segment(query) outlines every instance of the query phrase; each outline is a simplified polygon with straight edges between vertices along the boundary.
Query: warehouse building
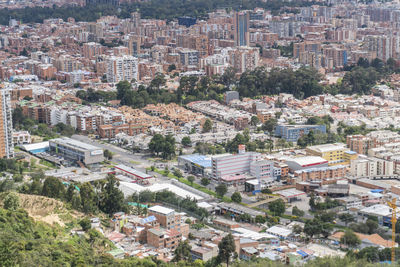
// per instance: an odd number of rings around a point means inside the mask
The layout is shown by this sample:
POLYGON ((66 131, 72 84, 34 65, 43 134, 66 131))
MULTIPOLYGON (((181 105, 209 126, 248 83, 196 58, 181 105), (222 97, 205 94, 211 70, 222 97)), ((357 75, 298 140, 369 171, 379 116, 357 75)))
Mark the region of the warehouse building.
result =
POLYGON ((202 176, 206 176, 206 174, 211 173, 212 162, 210 157, 203 155, 197 154, 193 154, 191 155, 183 155, 178 157, 178 166, 182 167, 183 168, 187 171, 194 174, 198 174, 202 176))
POLYGON ((49 143, 49 151, 63 157, 65 159, 77 162, 78 163, 80 162, 86 164, 84 165, 89 165, 97 163, 104 161, 103 151, 101 148, 88 144, 66 137, 63 137, 50 140, 49 143))
POLYGON ((328 167, 328 161, 320 157, 316 156, 306 156, 304 157, 300 157, 289 159, 286 162, 287 166, 288 165, 291 172, 314 168, 319 168, 328 167))

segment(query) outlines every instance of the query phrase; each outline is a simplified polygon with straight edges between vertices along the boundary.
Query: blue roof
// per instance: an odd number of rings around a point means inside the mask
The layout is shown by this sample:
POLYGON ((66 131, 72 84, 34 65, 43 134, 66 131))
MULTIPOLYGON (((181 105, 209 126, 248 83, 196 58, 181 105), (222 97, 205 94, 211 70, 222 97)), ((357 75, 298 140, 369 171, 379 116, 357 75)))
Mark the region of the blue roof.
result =
POLYGON ((213 165, 212 164, 211 158, 206 156, 206 155, 197 154, 193 154, 191 155, 187 155, 179 156, 182 158, 186 160, 190 161, 194 164, 200 165, 200 166, 205 168, 209 168, 213 165))
POLYGON ((353 155, 358 153, 355 152, 353 151, 348 150, 350 151, 346 151, 343 153, 351 154, 353 155))
POLYGON ((152 215, 152 216, 147 217, 142 219, 141 222, 141 223, 145 224, 146 223, 152 222, 156 220, 156 217, 152 215))
POLYGON ((297 250, 297 253, 301 255, 302 257, 306 257, 309 255, 307 253, 301 250, 297 250))
POLYGON ((383 189, 373 189, 369 192, 374 193, 380 193, 384 191, 383 189))

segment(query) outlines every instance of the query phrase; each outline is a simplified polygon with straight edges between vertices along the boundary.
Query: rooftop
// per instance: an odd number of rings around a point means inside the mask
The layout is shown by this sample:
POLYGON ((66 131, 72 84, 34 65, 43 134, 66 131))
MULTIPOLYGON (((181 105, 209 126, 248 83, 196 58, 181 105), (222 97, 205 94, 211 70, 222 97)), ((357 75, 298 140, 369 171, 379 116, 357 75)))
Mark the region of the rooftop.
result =
MULTIPOLYGON (((387 240, 383 238, 379 235, 378 234, 374 234, 368 235, 360 233, 355 233, 361 241, 367 242, 370 243, 388 248, 392 247, 392 242, 391 240, 387 240)), ((337 232, 332 235, 328 238, 335 240, 340 240, 340 239, 344 234, 344 232, 337 232)))
POLYGON ((263 215, 264 215, 264 213, 238 204, 232 203, 219 203, 218 205, 219 207, 230 211, 235 213, 244 214, 246 213, 252 216, 263 215))
POLYGON ((266 232, 271 234, 273 235, 285 237, 289 236, 292 232, 292 231, 288 229, 281 226, 279 226, 275 225, 267 229, 266 232))
POLYGON ((175 185, 167 183, 162 183, 154 184, 150 186, 146 187, 135 183, 127 182, 120 182, 120 189, 124 194, 126 196, 132 195, 133 193, 148 190, 152 192, 157 192, 165 190, 167 190, 174 193, 178 196, 182 198, 190 197, 192 199, 200 200, 204 199, 203 197, 197 194, 191 192, 175 185))
POLYGON ((194 154, 190 155, 183 155, 179 157, 189 161, 190 161, 195 164, 199 165, 202 167, 207 168, 211 168, 212 165, 211 158, 204 155, 197 154, 194 154))
POLYGON ((144 179, 152 178, 152 176, 137 170, 125 165, 121 164, 117 165, 114 167, 116 168, 123 171, 133 175, 141 178, 144 179))
POLYGON ((340 143, 336 143, 332 144, 326 144, 311 146, 306 149, 311 150, 322 153, 334 151, 341 150, 346 148, 346 144, 340 143))
POLYGON ((158 205, 156 206, 155 206, 148 208, 148 211, 150 211, 166 215, 173 213, 174 211, 175 210, 171 209, 158 205))
POLYGON ((66 137, 60 137, 62 138, 58 138, 50 140, 50 142, 51 142, 67 146, 77 148, 75 149, 92 151, 97 150, 103 150, 100 148, 95 146, 82 142, 66 137))
POLYGON ((305 156, 303 157, 292 158, 286 161, 289 162, 293 162, 303 167, 305 167, 320 164, 328 163, 329 162, 321 157, 315 156, 305 156))
POLYGON ((306 194, 305 192, 297 190, 298 189, 290 188, 292 189, 287 189, 275 192, 275 193, 280 195, 286 198, 291 198, 306 194))

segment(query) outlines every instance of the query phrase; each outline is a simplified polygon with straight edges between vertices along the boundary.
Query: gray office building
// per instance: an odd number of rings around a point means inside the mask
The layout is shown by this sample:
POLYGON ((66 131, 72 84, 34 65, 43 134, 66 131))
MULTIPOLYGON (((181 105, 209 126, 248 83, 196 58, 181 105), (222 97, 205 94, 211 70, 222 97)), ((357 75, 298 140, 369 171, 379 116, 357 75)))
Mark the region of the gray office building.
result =
POLYGON ((49 150, 54 153, 68 160, 79 162, 81 162, 87 165, 98 163, 104 161, 103 151, 101 148, 88 144, 66 137, 60 137, 62 138, 57 138, 49 141, 49 150))

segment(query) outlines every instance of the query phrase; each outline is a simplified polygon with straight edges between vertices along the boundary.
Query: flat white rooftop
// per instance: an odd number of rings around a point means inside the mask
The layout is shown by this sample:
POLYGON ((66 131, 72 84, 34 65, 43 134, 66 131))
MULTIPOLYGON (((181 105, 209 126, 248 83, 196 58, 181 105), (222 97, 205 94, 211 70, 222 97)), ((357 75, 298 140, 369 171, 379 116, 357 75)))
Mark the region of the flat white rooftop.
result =
POLYGON ((151 211, 162 214, 167 215, 174 212, 174 211, 175 210, 171 209, 158 205, 148 208, 148 211, 151 211))
POLYGON ((279 226, 272 226, 266 230, 266 233, 272 234, 272 235, 285 237, 289 236, 292 232, 292 231, 286 228, 279 226))
POLYGON ((133 193, 140 192, 146 190, 148 190, 152 192, 157 192, 165 190, 170 191, 174 193, 178 196, 182 198, 190 197, 191 199, 202 200, 203 200, 203 197, 188 191, 172 184, 165 183, 159 184, 154 184, 150 186, 146 187, 140 185, 135 183, 124 182, 120 182, 120 184, 119 189, 123 192, 125 196, 129 196, 133 194, 133 193))
POLYGON ((312 150, 323 153, 333 151, 344 149, 346 148, 346 144, 340 143, 336 143, 332 144, 325 144, 312 146, 307 148, 307 149, 312 150))
POLYGON ((58 138, 50 140, 50 144, 51 142, 66 146, 73 147, 79 150, 89 151, 96 150, 100 150, 101 148, 76 140, 66 137, 60 137, 62 138, 58 138))
POLYGON ((321 157, 315 156, 306 156, 304 157, 300 157, 288 159, 287 161, 290 162, 290 161, 295 163, 303 167, 319 164, 327 163, 329 162, 321 157))

